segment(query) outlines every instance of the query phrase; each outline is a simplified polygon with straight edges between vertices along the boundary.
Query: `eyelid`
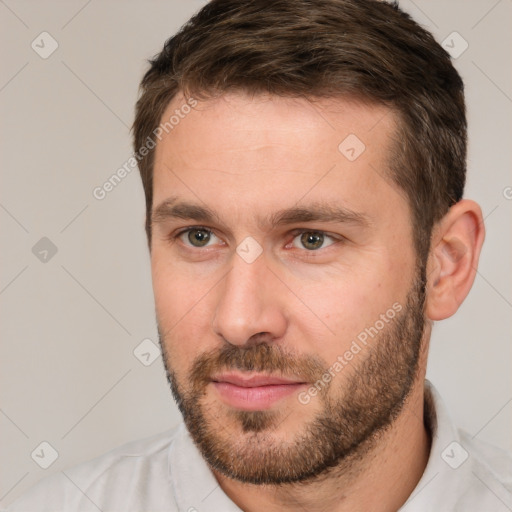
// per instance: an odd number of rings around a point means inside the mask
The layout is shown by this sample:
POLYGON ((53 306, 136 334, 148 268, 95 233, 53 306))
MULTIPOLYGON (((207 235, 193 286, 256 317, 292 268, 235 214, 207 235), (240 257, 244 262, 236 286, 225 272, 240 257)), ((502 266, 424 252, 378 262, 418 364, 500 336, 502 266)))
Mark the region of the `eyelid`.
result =
POLYGON ((192 225, 194 226, 190 226, 181 228, 171 235, 176 237, 184 233, 185 232, 192 230, 204 230, 213 233, 215 232, 212 229, 205 226, 199 225, 192 225))
POLYGON ((321 229, 301 228, 297 228, 289 232, 290 235, 296 236, 305 233, 320 233, 325 236, 333 239, 334 240, 340 239, 340 240, 344 238, 342 235, 338 235, 321 229))

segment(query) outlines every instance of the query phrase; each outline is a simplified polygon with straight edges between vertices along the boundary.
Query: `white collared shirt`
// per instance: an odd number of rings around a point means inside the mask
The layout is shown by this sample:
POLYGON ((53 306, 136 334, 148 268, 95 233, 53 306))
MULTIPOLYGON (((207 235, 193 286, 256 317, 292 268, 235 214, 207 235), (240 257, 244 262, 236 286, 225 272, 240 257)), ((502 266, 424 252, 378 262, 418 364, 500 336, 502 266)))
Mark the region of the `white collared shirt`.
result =
MULTIPOLYGON (((223 491, 187 431, 182 422, 178 427, 152 437, 127 444, 95 459, 44 478, 8 508, 7 512, 131 512, 242 512, 223 491)), ((512 512, 512 454, 472 438, 466 433, 455 428, 438 393, 430 382, 426 381, 425 419, 432 434, 431 452, 422 478, 400 512, 449 512, 453 511, 476 512, 512 512)))

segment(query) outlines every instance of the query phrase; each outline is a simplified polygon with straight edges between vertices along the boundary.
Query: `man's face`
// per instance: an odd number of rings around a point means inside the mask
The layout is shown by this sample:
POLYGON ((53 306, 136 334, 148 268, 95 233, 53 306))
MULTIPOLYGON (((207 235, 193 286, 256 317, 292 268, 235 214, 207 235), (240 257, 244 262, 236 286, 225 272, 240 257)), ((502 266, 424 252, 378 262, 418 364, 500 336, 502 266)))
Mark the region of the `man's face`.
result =
MULTIPOLYGON (((420 342, 423 330, 423 286, 414 251, 410 213, 406 199, 386 176, 388 152, 395 121, 388 109, 341 100, 312 103, 301 99, 255 97, 232 94, 200 103, 158 143, 155 156, 151 262, 159 332, 169 381, 190 433, 210 465, 228 476, 252 483, 299 481, 317 474, 366 448, 396 417, 415 380, 420 342)), ((175 98, 162 118, 163 123, 186 102, 181 96, 175 98)))

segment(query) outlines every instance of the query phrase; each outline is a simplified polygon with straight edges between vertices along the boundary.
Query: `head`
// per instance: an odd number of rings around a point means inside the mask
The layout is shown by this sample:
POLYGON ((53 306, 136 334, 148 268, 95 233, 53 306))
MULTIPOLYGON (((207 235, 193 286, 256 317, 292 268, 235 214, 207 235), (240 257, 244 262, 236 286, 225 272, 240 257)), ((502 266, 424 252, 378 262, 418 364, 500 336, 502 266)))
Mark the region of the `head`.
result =
POLYGON ((466 124, 462 81, 446 53, 429 34, 394 5, 374 0, 260 0, 256 1, 212 0, 167 42, 143 78, 134 127, 134 142, 146 198, 146 229, 150 251, 159 332, 169 383, 191 433, 209 464, 230 477, 257 484, 307 480, 368 450, 399 416, 414 386, 421 382, 426 366, 420 355, 428 340, 429 321, 452 315, 471 287, 483 234, 478 206, 462 199, 465 178, 466 124), (259 374, 287 380, 257 397, 229 381, 259 374))

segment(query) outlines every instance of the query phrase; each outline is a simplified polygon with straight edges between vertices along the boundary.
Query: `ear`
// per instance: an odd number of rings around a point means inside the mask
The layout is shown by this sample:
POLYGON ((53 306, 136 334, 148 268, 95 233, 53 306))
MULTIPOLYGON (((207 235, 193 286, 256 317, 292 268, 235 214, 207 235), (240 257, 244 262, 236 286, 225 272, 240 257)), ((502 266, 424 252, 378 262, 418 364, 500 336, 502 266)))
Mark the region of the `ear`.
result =
POLYGON ((485 235, 485 231, 481 209, 478 204, 470 200, 461 200, 453 206, 434 228, 427 267, 427 290, 426 313, 430 320, 441 320, 452 316, 457 310, 469 292, 476 276, 479 257, 485 235))

